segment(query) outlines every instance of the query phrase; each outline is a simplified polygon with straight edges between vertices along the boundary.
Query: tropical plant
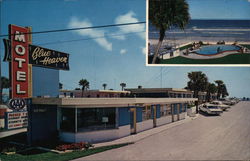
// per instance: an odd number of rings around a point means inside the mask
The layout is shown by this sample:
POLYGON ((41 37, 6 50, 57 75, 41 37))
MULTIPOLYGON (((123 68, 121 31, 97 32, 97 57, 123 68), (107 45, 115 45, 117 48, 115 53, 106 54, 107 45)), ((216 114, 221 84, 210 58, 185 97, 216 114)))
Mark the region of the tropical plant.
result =
POLYGON ((120 83, 121 88, 122 86, 122 92, 124 89, 125 86, 126 88, 126 83, 120 83))
POLYGON ((63 89, 63 84, 59 82, 59 89, 63 89))
POLYGON ((166 30, 170 29, 170 27, 175 26, 179 27, 179 28, 184 30, 185 26, 187 25, 190 18, 189 11, 189 7, 186 1, 187 0, 149 0, 149 22, 158 29, 159 29, 159 40, 155 51, 154 52, 152 63, 155 64, 159 51, 159 50, 164 39, 166 30))
POLYGON ((213 83, 208 83, 207 86, 206 92, 207 92, 206 96, 206 100, 209 102, 211 98, 211 94, 213 94, 217 92, 217 88, 215 84, 213 83))
POLYGON ((89 82, 85 79, 81 79, 79 82, 79 86, 82 86, 82 96, 83 98, 83 93, 85 89, 86 91, 89 87, 89 82))
POLYGON ((10 83, 9 79, 5 77, 1 77, 1 89, 0 93, 1 91, 0 96, 0 103, 2 103, 2 97, 3 89, 6 89, 10 87, 10 83))
POLYGON ((208 79, 206 75, 200 71, 196 71, 198 72, 194 72, 188 73, 189 82, 188 80, 186 89, 188 89, 192 91, 194 91, 194 98, 198 98, 198 93, 201 91, 205 91, 207 87, 208 79))
POLYGON ((107 84, 106 83, 102 84, 102 85, 104 89, 105 90, 107 86, 107 84))
POLYGON ((222 99, 223 98, 224 98, 230 94, 228 92, 225 84, 223 84, 221 88, 222 99))
POLYGON ((222 87, 224 83, 222 80, 216 80, 215 82, 217 85, 217 99, 219 99, 220 98, 222 93, 222 88, 224 87, 222 87))

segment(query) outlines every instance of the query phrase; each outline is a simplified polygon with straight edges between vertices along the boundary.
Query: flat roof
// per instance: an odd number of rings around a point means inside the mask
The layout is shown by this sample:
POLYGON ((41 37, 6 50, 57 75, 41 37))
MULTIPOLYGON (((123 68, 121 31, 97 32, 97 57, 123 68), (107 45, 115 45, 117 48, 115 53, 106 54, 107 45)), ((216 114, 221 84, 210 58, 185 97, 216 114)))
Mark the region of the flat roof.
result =
POLYGON ((147 92, 147 93, 162 92, 179 92, 190 93, 190 94, 194 92, 191 91, 186 89, 180 88, 126 88, 125 90, 138 93, 143 93, 147 92))
MULTIPOLYGON (((130 93, 130 91, 126 91, 112 90, 88 90, 86 91, 85 89, 84 93, 91 93, 98 92, 102 93, 100 92, 105 93, 130 93)), ((60 90, 60 92, 82 92, 82 90, 66 90, 62 89, 64 90, 60 90)))
POLYGON ((159 104, 180 103, 186 103, 196 101, 199 99, 195 98, 32 98, 32 104, 47 105, 56 105, 60 107, 70 107, 83 108, 108 107, 125 107, 138 106, 142 106, 155 104, 159 104))

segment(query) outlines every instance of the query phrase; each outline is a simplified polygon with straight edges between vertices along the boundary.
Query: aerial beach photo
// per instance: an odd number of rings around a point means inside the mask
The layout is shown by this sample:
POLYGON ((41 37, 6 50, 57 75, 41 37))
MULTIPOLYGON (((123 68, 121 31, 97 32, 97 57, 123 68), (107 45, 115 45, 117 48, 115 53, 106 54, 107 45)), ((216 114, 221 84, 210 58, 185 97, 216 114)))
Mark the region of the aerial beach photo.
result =
MULTIPOLYGON (((112 160, 116 161, 167 160, 250 160, 250 154, 250 89, 250 67, 244 66, 235 67, 203 66, 179 66, 147 65, 144 58, 148 56, 147 23, 147 0, 0 0, 0 161, 53 161, 112 160)), ((212 39, 201 39, 201 33, 206 34, 215 32, 220 34, 229 28, 228 21, 218 22, 203 22, 190 19, 187 15, 188 21, 179 21, 182 29, 185 25, 187 31, 196 38, 187 41, 183 38, 177 39, 183 47, 183 52, 188 52, 187 56, 192 56, 196 50, 196 57, 203 56, 202 53, 212 57, 228 54, 242 50, 245 42, 241 41, 242 35, 237 37, 237 41, 226 34, 217 40, 216 45, 212 43, 212 39), (198 53, 200 49, 207 46, 212 46, 216 53, 205 50, 198 53), (220 32, 209 26, 218 24, 220 32)), ((232 30, 232 35, 236 35, 240 32, 247 30, 243 27, 242 31, 237 31, 245 23, 241 23, 232 30)), ((179 6, 186 4, 186 0, 172 0, 170 4, 179 6)), ((169 38, 176 40, 177 34, 181 38, 183 30, 174 29, 174 36, 169 38)), ((164 39, 163 45, 171 50, 175 44, 164 39)), ((244 48, 239 55, 247 55, 248 50, 244 48)), ((167 0, 156 0, 160 2, 170 2, 167 0)), ((185 5, 180 11, 187 11, 185 5)), ((174 17, 173 22, 179 20, 174 17)))
MULTIPOLYGON (((243 65, 249 65, 250 61, 249 58, 250 46, 250 20, 249 15, 250 2, 246 0, 238 0, 218 1, 212 0, 208 1, 188 0, 186 5, 187 9, 187 16, 185 24, 182 28, 173 22, 173 25, 166 26, 165 35, 158 52, 154 59, 155 63, 152 62, 158 46, 159 44, 159 28, 150 19, 150 3, 155 1, 149 1, 148 44, 148 64, 199 64, 236 65, 242 64, 243 65)), ((157 17, 152 16, 152 19, 157 17)))

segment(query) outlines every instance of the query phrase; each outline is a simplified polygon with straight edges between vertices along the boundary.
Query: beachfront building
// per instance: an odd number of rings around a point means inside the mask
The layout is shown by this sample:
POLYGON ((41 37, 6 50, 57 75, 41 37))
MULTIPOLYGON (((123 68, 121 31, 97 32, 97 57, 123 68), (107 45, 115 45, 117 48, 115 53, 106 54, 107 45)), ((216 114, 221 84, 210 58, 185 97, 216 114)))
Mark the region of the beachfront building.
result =
POLYGON ((33 144, 58 138, 62 141, 67 142, 74 142, 87 141, 93 143, 112 140, 116 139, 146 130, 183 119, 185 119, 187 105, 198 100, 195 98, 33 98, 29 100, 28 111, 29 112, 28 119, 28 136, 29 142, 33 144))
POLYGON ((189 90, 176 88, 127 88, 126 91, 130 91, 132 96, 137 97, 148 97, 157 98, 161 97, 170 98, 193 98, 193 92, 189 90))
MULTIPOLYGON (((144 97, 149 98, 147 97, 156 98, 161 98, 159 97, 168 98, 193 98, 194 96, 194 92, 186 89, 178 88, 128 88, 124 90, 131 92, 130 95, 134 97, 144 97)), ((206 100, 206 98, 207 92, 199 92, 198 95, 198 100, 201 102, 205 102, 206 100)), ((217 95, 216 93, 214 94, 210 94, 211 96, 211 100, 215 100, 217 95)))
POLYGON ((82 97, 95 98, 99 98, 116 97, 127 97, 131 94, 130 93, 129 91, 124 91, 108 90, 87 90, 83 91, 79 89, 80 90, 60 90, 60 98, 65 97, 78 98, 82 97))

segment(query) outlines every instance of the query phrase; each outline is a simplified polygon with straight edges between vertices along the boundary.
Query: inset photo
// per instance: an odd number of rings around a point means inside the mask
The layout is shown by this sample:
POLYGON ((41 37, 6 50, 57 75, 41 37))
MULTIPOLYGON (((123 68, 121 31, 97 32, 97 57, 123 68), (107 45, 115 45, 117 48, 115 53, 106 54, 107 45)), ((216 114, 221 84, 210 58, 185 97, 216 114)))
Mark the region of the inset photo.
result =
POLYGON ((146 60, 148 65, 159 65, 163 66, 174 65, 201 65, 250 66, 250 1, 248 0, 176 0, 148 0, 147 3, 148 31, 147 56, 146 60))

